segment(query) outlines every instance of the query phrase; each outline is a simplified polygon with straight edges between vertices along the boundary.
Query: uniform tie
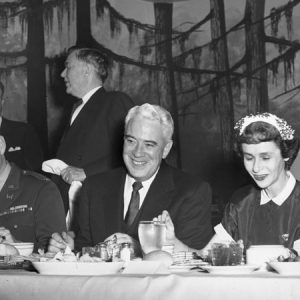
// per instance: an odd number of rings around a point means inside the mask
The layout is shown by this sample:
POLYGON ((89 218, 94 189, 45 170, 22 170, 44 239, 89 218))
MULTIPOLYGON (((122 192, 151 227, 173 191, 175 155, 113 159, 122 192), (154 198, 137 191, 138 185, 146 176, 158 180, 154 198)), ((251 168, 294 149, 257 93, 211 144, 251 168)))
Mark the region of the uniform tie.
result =
POLYGON ((127 225, 131 225, 133 222, 139 210, 139 206, 140 200, 139 190, 143 187, 142 183, 138 181, 137 181, 132 184, 133 189, 132 192, 129 206, 125 217, 125 221, 127 225))

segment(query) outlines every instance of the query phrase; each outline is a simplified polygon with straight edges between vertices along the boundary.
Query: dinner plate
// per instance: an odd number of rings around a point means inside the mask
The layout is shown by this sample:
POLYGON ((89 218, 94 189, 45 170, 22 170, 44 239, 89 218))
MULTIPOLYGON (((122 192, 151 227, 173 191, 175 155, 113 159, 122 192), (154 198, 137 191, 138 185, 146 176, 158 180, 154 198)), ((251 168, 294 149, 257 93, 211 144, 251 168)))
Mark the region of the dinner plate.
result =
POLYGON ((282 262, 272 261, 267 264, 277 272, 282 275, 300 275, 300 262, 282 262))
POLYGON ((202 269, 206 270, 210 273, 215 274, 229 275, 242 274, 249 274, 259 268, 259 266, 255 265, 250 265, 244 264, 246 265, 227 266, 213 266, 209 265, 205 266, 201 266, 202 269))
POLYGON ((55 262, 51 261, 47 262, 34 262, 33 260, 32 264, 40 274, 51 275, 100 275, 115 274, 120 271, 124 264, 123 262, 55 262))

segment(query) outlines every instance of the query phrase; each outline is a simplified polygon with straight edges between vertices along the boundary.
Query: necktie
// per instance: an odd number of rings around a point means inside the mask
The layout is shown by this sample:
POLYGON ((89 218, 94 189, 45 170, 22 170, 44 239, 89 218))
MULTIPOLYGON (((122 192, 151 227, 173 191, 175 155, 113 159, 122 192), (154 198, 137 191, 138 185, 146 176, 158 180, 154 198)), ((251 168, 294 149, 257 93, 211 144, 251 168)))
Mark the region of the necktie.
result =
POLYGON ((70 126, 73 122, 75 117, 74 114, 74 113, 79 106, 83 103, 83 100, 81 99, 77 99, 79 100, 75 102, 72 108, 70 123, 70 126))
POLYGON ((131 196, 129 207, 125 217, 125 221, 127 225, 131 225, 135 218, 139 210, 139 206, 140 200, 139 190, 143 187, 142 183, 138 181, 137 181, 132 184, 133 190, 131 196))

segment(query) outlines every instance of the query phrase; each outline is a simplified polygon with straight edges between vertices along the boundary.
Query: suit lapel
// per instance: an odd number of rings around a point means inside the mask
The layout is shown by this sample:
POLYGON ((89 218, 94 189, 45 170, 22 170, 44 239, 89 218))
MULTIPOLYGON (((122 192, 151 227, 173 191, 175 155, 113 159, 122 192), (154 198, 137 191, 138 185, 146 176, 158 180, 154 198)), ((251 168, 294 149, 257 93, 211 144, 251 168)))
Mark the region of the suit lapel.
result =
POLYGON ((106 193, 104 197, 104 203, 105 219, 106 232, 110 232, 113 233, 122 231, 124 224, 123 220, 124 198, 123 193, 124 195, 124 188, 126 173, 124 169, 120 169, 120 172, 116 174, 111 183, 107 188, 106 193))
POLYGON ((167 208, 172 200, 171 194, 175 187, 172 174, 171 168, 167 166, 163 161, 158 172, 148 191, 141 208, 134 222, 130 227, 131 230, 133 227, 138 226, 138 222, 142 220, 151 220, 158 215, 165 209, 167 208))
POLYGON ((82 126, 80 125, 83 121, 85 122, 89 122, 90 118, 90 116, 96 113, 98 113, 102 111, 99 107, 104 106, 105 102, 104 99, 105 99, 104 95, 106 92, 104 88, 102 87, 94 93, 88 101, 83 107, 75 119, 70 127, 70 132, 74 128, 75 131, 78 126, 82 126), (97 107, 96 111, 95 107, 97 107))
POLYGON ((102 111, 101 106, 105 106, 105 96, 106 92, 104 88, 102 87, 94 93, 88 101, 83 107, 73 122, 71 126, 67 126, 63 136, 62 140, 68 139, 72 139, 72 135, 76 134, 76 135, 81 131, 88 127, 87 123, 91 122, 95 119, 91 116, 102 111))

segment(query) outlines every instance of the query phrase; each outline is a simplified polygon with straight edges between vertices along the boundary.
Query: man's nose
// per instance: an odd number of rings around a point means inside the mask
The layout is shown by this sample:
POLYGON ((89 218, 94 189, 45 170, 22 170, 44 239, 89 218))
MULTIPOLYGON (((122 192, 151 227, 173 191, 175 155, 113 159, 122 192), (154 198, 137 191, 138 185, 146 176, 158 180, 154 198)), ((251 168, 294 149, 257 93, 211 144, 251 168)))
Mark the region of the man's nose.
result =
POLYGON ((134 155, 137 156, 142 156, 144 151, 144 146, 142 144, 138 143, 134 149, 134 155))

